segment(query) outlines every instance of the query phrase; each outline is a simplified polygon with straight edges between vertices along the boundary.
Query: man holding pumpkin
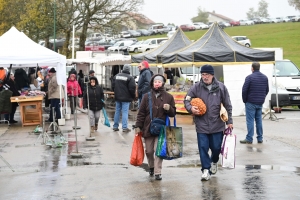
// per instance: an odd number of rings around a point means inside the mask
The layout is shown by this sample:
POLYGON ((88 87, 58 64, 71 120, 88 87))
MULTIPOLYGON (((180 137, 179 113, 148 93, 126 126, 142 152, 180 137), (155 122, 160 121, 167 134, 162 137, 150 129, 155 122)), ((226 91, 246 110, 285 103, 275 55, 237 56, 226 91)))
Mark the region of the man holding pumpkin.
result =
POLYGON ((225 122, 220 118, 221 103, 223 104, 228 114, 228 121, 226 121, 227 127, 233 129, 232 112, 232 107, 228 91, 225 85, 217 80, 214 76, 214 68, 210 65, 205 65, 201 67, 201 81, 193 85, 186 95, 184 102, 186 110, 190 113, 194 115, 194 121, 196 128, 200 159, 202 166, 202 175, 201 180, 208 181, 211 175, 217 173, 219 157, 223 138, 223 133, 225 129, 225 122), (208 153, 209 149, 211 150, 211 157, 208 153))

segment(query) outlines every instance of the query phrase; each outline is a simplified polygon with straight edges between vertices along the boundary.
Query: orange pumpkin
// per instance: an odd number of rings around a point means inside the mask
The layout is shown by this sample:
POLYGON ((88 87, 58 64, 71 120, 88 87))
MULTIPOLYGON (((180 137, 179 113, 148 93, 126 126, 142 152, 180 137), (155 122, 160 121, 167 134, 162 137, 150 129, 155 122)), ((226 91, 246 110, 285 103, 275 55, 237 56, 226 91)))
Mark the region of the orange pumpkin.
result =
POLYGON ((197 115, 201 115, 200 116, 205 114, 207 109, 205 104, 202 99, 198 98, 193 98, 190 103, 191 103, 192 106, 194 106, 198 107, 199 111, 199 114, 197 115))

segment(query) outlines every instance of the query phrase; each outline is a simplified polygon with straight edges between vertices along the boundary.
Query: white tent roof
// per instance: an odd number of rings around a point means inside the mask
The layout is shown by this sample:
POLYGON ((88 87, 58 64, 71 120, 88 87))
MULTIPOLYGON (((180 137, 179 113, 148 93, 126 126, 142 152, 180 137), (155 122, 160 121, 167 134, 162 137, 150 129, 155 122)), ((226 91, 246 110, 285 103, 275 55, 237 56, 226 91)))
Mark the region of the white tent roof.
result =
POLYGON ((37 65, 42 66, 51 66, 56 68, 57 73, 57 78, 58 84, 65 85, 66 83, 66 57, 53 51, 42 46, 36 43, 29 38, 23 33, 18 31, 14 26, 10 30, 3 34, 0 38, 0 67, 9 67, 11 63, 13 68, 32 67, 36 67, 37 65))
POLYGON ((131 62, 131 56, 125 56, 121 54, 116 54, 118 55, 112 55, 97 57, 92 58, 86 57, 88 58, 71 59, 67 59, 67 63, 69 64, 76 63, 94 63, 104 65, 119 65, 130 64, 131 62))

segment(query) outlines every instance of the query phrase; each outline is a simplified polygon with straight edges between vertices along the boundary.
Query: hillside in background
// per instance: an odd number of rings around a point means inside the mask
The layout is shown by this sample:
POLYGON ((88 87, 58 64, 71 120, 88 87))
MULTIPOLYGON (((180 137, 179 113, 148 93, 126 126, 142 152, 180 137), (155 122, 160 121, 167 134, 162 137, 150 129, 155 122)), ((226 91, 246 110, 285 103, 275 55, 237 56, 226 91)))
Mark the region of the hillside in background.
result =
MULTIPOLYGON (((300 22, 288 22, 290 23, 267 24, 260 24, 249 26, 244 26, 228 27, 223 30, 230 36, 246 36, 250 39, 252 44, 252 48, 277 47, 283 48, 284 59, 292 60, 300 69, 300 22)), ((208 30, 196 30, 198 31, 185 32, 188 37, 192 40, 196 40, 200 38, 208 30)), ((159 35, 147 37, 141 37, 137 40, 144 40, 149 38, 160 37, 166 37, 166 34, 162 35, 159 35)))

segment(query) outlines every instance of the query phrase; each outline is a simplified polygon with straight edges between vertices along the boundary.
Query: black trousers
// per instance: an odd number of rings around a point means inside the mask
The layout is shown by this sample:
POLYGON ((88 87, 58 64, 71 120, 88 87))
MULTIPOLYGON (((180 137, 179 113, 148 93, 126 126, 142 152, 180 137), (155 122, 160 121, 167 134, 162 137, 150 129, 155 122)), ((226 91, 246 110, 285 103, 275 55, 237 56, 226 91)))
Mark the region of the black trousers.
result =
POLYGON ((77 106, 77 98, 74 96, 69 96, 70 102, 71 114, 74 114, 74 112, 77 106))
POLYGON ((5 120, 11 121, 14 120, 14 116, 18 105, 18 103, 13 102, 11 106, 11 113, 9 114, 5 114, 4 116, 5 120))

